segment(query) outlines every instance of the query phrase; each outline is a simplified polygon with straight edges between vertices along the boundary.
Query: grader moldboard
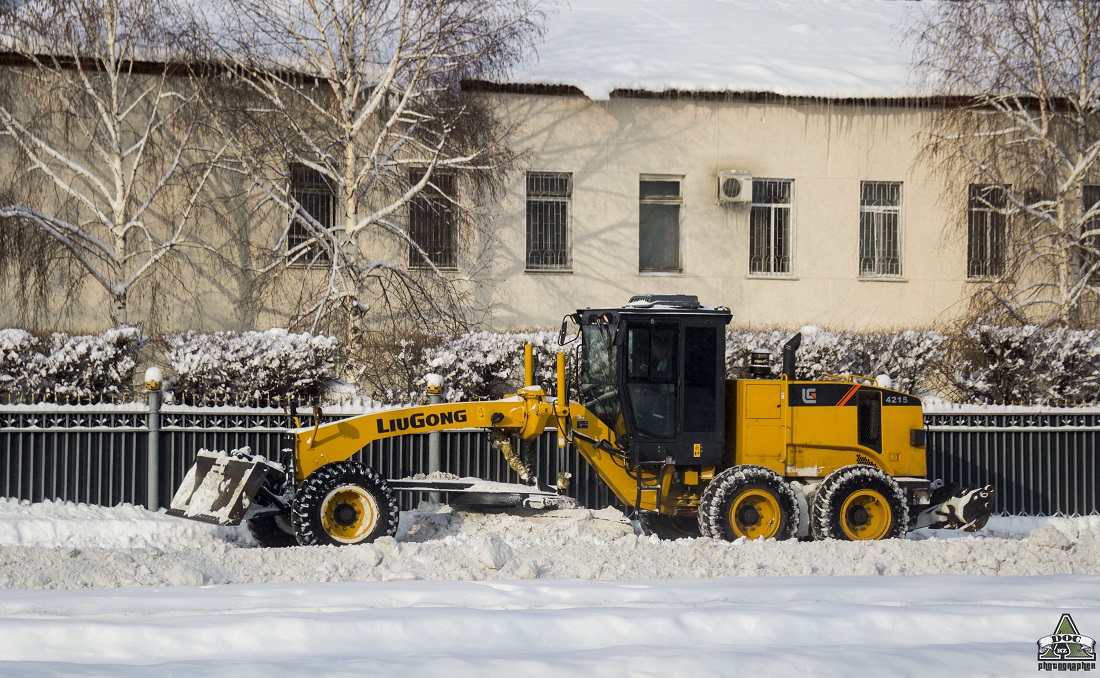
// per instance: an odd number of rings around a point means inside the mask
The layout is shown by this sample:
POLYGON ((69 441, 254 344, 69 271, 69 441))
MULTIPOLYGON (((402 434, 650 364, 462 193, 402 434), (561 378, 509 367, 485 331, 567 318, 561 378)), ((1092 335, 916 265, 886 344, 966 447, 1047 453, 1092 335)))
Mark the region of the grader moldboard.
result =
POLYGON ((557 399, 533 384, 529 350, 526 385, 500 400, 449 403, 378 411, 330 423, 288 430, 292 445, 280 461, 250 455, 202 452, 172 500, 171 514, 230 526, 244 521, 263 546, 358 544, 396 533, 399 512, 394 491, 484 492, 484 487, 468 480, 388 479, 352 457, 375 439, 459 428, 483 428, 527 485, 504 487, 516 505, 546 507, 566 504, 564 477, 553 488, 537 480, 517 453, 514 442, 532 441, 549 428, 557 429, 560 450, 569 442, 625 506, 631 507, 643 525, 695 525, 702 536, 732 540, 737 538, 874 540, 903 536, 908 530, 924 527, 980 530, 993 509, 993 487, 959 489, 928 480, 921 400, 859 376, 795 379, 795 357, 801 334, 783 346, 782 373, 774 379, 769 352, 753 352, 745 378, 725 378, 725 329, 732 318, 729 309, 704 307, 691 295, 640 295, 623 307, 580 310, 563 320, 559 342, 565 345, 569 322, 578 324, 581 343, 580 402, 568 401, 564 355, 557 356, 557 399))

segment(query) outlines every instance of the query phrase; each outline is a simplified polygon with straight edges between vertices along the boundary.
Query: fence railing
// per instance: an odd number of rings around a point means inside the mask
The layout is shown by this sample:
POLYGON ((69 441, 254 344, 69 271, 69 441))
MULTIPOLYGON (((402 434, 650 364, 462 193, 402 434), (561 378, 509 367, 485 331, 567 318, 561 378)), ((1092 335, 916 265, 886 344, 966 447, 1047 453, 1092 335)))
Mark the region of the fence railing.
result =
POLYGON ((1029 407, 993 407, 960 409, 926 413, 925 424, 928 435, 929 475, 961 484, 992 484, 996 490, 996 507, 1003 512, 1020 515, 1088 515, 1100 513, 1100 412, 1095 408, 1060 408, 1045 410, 1029 407))
MULTIPOLYGON (((112 506, 121 503, 166 507, 199 449, 229 450, 245 447, 270 458, 279 458, 287 420, 278 410, 168 406, 160 410, 158 423, 144 402, 118 406, 0 405, 0 496, 36 501, 52 499, 112 506), (150 439, 155 439, 155 459, 150 459, 150 439), (149 469, 155 468, 153 482, 149 483, 149 469)), ((1022 515, 1087 515, 1100 513, 1100 410, 1000 411, 995 409, 972 408, 927 413, 929 476, 964 485, 993 485, 997 491, 997 511, 1022 515)), ((501 455, 493 451, 483 430, 442 432, 440 469, 453 474, 514 483, 520 481, 501 455)), ((596 508, 615 503, 607 487, 570 447, 559 461, 555 433, 549 432, 536 441, 535 456, 538 476, 546 480, 556 479, 559 469, 573 474, 573 482, 567 493, 586 506, 596 508)), ((374 442, 358 455, 388 478, 400 478, 428 471, 428 435, 417 434, 374 442)), ((412 494, 402 497, 402 509, 414 507, 426 495, 412 494)), ((325 421, 340 419, 349 412, 322 415, 325 421)), ((302 426, 312 425, 312 414, 301 418, 302 426)))

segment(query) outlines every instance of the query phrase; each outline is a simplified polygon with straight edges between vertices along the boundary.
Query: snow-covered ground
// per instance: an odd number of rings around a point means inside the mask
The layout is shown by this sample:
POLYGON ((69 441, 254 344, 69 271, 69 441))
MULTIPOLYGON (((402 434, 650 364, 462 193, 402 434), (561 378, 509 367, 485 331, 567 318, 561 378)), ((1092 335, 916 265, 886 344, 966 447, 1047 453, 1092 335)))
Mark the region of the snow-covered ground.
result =
POLYGON ((1053 632, 1062 613, 1070 613, 1082 635, 1100 636, 1100 518, 994 518, 980 534, 920 531, 903 540, 870 543, 665 541, 637 535, 617 511, 570 510, 521 515, 463 512, 436 505, 403 514, 398 538, 358 547, 258 549, 241 529, 218 528, 129 507, 109 508, 0 500, 0 675, 478 675, 692 676, 747 675, 1035 675, 1037 639, 1053 632))

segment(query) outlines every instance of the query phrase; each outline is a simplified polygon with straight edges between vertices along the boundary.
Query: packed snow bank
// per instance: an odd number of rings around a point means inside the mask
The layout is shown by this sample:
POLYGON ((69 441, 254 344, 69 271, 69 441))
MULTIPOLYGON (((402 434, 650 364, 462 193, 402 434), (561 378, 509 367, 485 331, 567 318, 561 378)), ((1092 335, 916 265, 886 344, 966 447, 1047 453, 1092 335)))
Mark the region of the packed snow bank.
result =
POLYGON ((906 539, 872 543, 664 540, 638 535, 617 510, 575 510, 519 515, 461 512, 436 504, 403 514, 398 537, 356 547, 257 549, 242 528, 217 528, 129 506, 110 508, 0 500, 0 676, 65 675, 147 676, 443 675, 511 678, 517 675, 637 676, 816 675, 1035 675, 1037 639, 1053 633, 1063 612, 1070 612, 1083 635, 1100 634, 1100 518, 994 518, 982 534, 920 531, 906 539), (879 574, 934 575, 882 578, 879 574))
POLYGON ((11 591, 0 599, 0 672, 10 675, 355 676, 474 676, 481 678, 528 676, 794 676, 999 676, 1036 674, 1036 640, 1053 632, 1062 610, 1070 610, 1082 634, 1100 634, 1100 579, 1093 577, 947 577, 895 578, 838 577, 602 582, 571 581, 451 582, 381 582, 91 591, 11 591))
POLYGON ((904 539, 869 543, 740 541, 730 543, 708 539, 663 541, 654 536, 638 536, 629 522, 616 510, 575 509, 522 514, 463 512, 435 504, 402 514, 398 536, 358 547, 256 548, 244 528, 220 528, 127 506, 107 508, 58 503, 30 504, 0 500, 0 588, 93 588, 137 586, 410 580, 587 579, 615 580, 757 576, 972 574, 1001 575, 1100 574, 1100 518, 993 518, 982 534, 921 530, 904 539))

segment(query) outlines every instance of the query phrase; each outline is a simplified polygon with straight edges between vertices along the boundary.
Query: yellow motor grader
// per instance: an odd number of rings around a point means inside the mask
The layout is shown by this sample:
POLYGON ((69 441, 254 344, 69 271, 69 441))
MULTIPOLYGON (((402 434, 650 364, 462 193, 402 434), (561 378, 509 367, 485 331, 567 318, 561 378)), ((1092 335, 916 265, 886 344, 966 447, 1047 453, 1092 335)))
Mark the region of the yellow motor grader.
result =
POLYGON ((202 452, 172 500, 171 514, 222 524, 246 522, 259 543, 269 546, 365 543, 396 532, 399 513, 394 491, 477 492, 470 480, 388 479, 353 457, 374 440, 451 429, 483 428, 528 485, 517 489, 522 503, 551 507, 561 501, 566 478, 551 488, 531 476, 515 447, 555 428, 562 447, 569 442, 624 505, 639 516, 696 524, 700 535, 729 540, 741 538, 873 540, 898 537, 918 527, 981 529, 993 510, 993 487, 959 489, 928 481, 922 409, 918 397, 881 386, 873 379, 855 376, 802 380, 795 378, 795 355, 802 337, 797 335, 783 347, 782 374, 773 377, 770 352, 753 352, 746 374, 728 380, 725 371, 725 333, 732 316, 727 308, 703 307, 695 296, 641 294, 622 307, 579 310, 564 319, 559 340, 565 345, 570 322, 579 326, 581 364, 578 402, 569 401, 564 354, 558 354, 556 399, 533 383, 530 350, 526 362, 527 385, 499 400, 448 403, 379 411, 289 432, 293 443, 286 459, 274 461, 252 455, 202 452))

